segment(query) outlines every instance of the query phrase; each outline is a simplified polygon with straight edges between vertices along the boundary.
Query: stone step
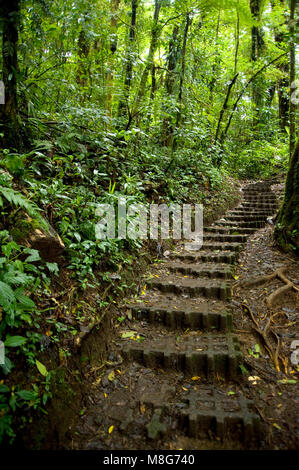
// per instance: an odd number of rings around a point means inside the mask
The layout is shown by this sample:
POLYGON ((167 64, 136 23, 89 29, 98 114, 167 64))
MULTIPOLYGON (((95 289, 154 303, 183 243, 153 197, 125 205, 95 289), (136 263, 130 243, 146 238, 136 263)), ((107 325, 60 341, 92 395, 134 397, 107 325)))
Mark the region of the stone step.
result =
POLYGON ((257 221, 266 221, 267 216, 263 215, 262 216, 258 216, 252 215, 254 216, 248 215, 239 215, 241 216, 235 215, 226 215, 225 218, 225 220, 230 221, 244 222, 257 221))
POLYGON ((237 208, 239 209, 235 209, 228 212, 228 215, 236 215, 240 216, 244 215, 255 216, 267 216, 272 214, 272 209, 263 209, 255 208, 257 209, 241 208, 237 208))
POLYGON ((256 232, 256 228, 244 227, 240 227, 236 229, 231 227, 213 226, 209 227, 205 227, 203 232, 219 233, 226 234, 224 233, 233 234, 252 234, 256 232))
POLYGON ((128 305, 136 319, 145 321, 152 324, 159 324, 172 329, 183 329, 190 328, 194 330, 201 330, 214 329, 218 331, 231 331, 232 327, 232 312, 230 308, 226 306, 221 302, 216 302, 212 305, 206 301, 202 302, 191 302, 192 299, 184 299, 179 302, 175 299, 169 300, 166 305, 166 299, 161 295, 161 300, 156 299, 154 305, 144 304, 132 305, 128 305))
POLYGON ((206 262, 223 263, 227 263, 234 264, 237 260, 238 256, 238 252, 234 251, 221 251, 217 252, 209 251, 205 251, 201 251, 192 253, 190 252, 172 253, 171 257, 182 260, 187 261, 191 261, 195 263, 198 262, 206 262))
POLYGON ((209 298, 215 298, 225 300, 231 297, 232 282, 226 280, 222 280, 198 279, 181 277, 174 275, 170 275, 163 279, 152 279, 147 282, 148 287, 152 289, 157 289, 162 292, 167 293, 171 293, 179 295, 187 295, 191 297, 203 296, 209 298))
POLYGON ((202 249, 207 251, 216 251, 220 250, 225 251, 239 251, 243 248, 242 243, 236 242, 214 242, 204 241, 203 244, 202 249))
POLYGON ((246 235, 238 234, 224 234, 214 233, 216 234, 210 233, 204 233, 203 238, 205 240, 211 240, 225 242, 245 243, 246 242, 248 237, 246 235))
POLYGON ((277 199, 275 195, 271 196, 250 196, 244 197, 244 201, 247 202, 257 202, 264 203, 268 202, 269 203, 273 203, 277 202, 277 199))
POLYGON ((271 191, 271 182, 267 182, 263 181, 264 182, 257 182, 248 184, 247 186, 242 188, 242 191, 256 191, 260 193, 261 192, 267 192, 271 191))
POLYGON ((211 263, 197 264, 177 262, 173 262, 171 263, 165 263, 164 266, 171 272, 181 273, 187 275, 191 275, 195 277, 221 278, 224 279, 231 279, 233 275, 233 266, 222 263, 211 263))
POLYGON ((135 341, 124 339, 121 344, 122 355, 126 360, 138 362, 149 368, 167 369, 179 371, 195 376, 199 376, 213 381, 216 377, 228 379, 236 379, 240 373, 239 366, 241 358, 240 347, 236 336, 229 334, 201 334, 183 335, 180 337, 173 335, 161 335, 157 332, 153 338, 145 338, 143 342, 139 343, 135 341))
POLYGON ((247 228, 260 228, 265 226, 266 221, 237 221, 225 220, 225 218, 223 222, 219 221, 216 223, 226 226, 230 226, 235 228, 235 230, 238 230, 238 228, 246 227, 247 228))
POLYGON ((276 203, 266 203, 255 202, 257 203, 249 202, 243 202, 239 208, 242 209, 250 209, 254 210, 258 209, 267 210, 275 210, 280 206, 276 203))
POLYGON ((184 407, 181 402, 173 406, 178 409, 178 414, 180 418, 180 427, 184 429, 186 433, 189 437, 200 439, 216 439, 234 441, 238 441, 248 446, 251 443, 258 441, 260 433, 260 420, 258 415, 254 412, 252 401, 247 400, 241 393, 237 395, 228 395, 226 391, 209 386, 201 386, 197 391, 192 391, 183 398, 184 407))

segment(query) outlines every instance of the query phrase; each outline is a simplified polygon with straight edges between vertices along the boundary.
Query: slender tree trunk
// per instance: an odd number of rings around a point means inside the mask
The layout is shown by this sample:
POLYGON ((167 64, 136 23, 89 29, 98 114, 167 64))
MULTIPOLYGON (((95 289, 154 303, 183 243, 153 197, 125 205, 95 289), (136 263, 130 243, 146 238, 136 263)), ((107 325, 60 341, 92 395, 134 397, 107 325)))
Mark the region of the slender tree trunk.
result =
POLYGON ((118 22, 116 14, 119 8, 120 0, 110 0, 111 17, 110 22, 110 52, 108 62, 108 67, 106 83, 107 94, 106 101, 106 111, 109 117, 112 117, 112 106, 114 90, 114 79, 115 57, 115 53, 117 50, 118 41, 117 34, 117 28, 118 22))
MULTIPOLYGON (((138 111, 144 97, 146 93, 146 85, 150 71, 153 65, 154 58, 157 47, 159 36, 160 28, 158 23, 162 0, 155 0, 155 6, 152 33, 150 47, 148 55, 146 60, 146 64, 141 77, 136 99, 134 105, 133 118, 138 111)), ((132 118, 130 122, 132 122, 132 118)))
POLYGON ((78 62, 76 80, 81 89, 82 93, 81 98, 81 103, 83 104, 87 96, 88 76, 89 72, 88 61, 88 57, 90 49, 90 45, 86 33, 86 25, 83 26, 79 34, 78 43, 78 54, 79 58, 78 62))
POLYGON ((166 97, 167 103, 164 107, 164 111, 166 115, 163 122, 162 145, 166 146, 170 146, 172 139, 174 128, 174 124, 172 118, 172 101, 174 97, 175 86, 176 80, 176 72, 178 57, 178 53, 179 49, 178 42, 179 26, 175 24, 169 46, 168 62, 167 67, 167 72, 165 81, 166 97))
POLYGON ((124 116, 129 113, 129 99, 132 79, 133 71, 133 61, 134 45, 136 33, 136 24, 138 4, 138 0, 132 0, 131 7, 131 22, 129 34, 129 42, 127 55, 125 72, 124 89, 123 95, 119 102, 118 111, 118 118, 126 117, 124 116))
POLYGON ((224 113, 227 108, 228 103, 231 92, 234 85, 239 75, 239 73, 236 73, 232 80, 230 82, 228 86, 228 87, 224 103, 220 112, 215 138, 215 143, 217 143, 223 117, 224 113))
POLYGON ((0 105, 0 123, 4 136, 1 140, 4 147, 13 147, 20 151, 24 146, 24 136, 22 135, 21 122, 19 114, 17 90, 18 62, 17 48, 18 40, 20 0, 10 0, 10 2, 1 2, 0 7, 0 20, 2 27, 2 51, 3 73, 3 80, 5 91, 5 104, 0 105))
MULTIPOLYGON (((183 86, 184 82, 185 75, 186 61, 186 50, 189 30, 191 23, 190 13, 188 12, 186 16, 186 21, 185 25, 183 42, 181 56, 181 66, 179 86, 178 103, 178 108, 176 120, 176 128, 179 129, 181 123, 182 117, 183 86)), ((176 137, 173 139, 172 150, 175 151, 177 144, 177 139, 176 137)))
POLYGON ((236 12, 237 16, 236 33, 235 44, 236 42, 235 51, 234 70, 234 75, 236 75, 238 66, 238 58, 240 39, 240 20, 238 7, 237 6, 236 12))
MULTIPOLYGON (((254 24, 251 30, 251 36, 252 40, 251 49, 251 59, 254 64, 261 56, 264 45, 263 35, 258 23, 260 19, 261 11, 261 6, 262 0, 250 0, 250 8, 252 17, 254 24)), ((260 85, 257 80, 254 80, 252 84, 252 96, 254 107, 254 112, 253 127, 256 128, 259 123, 260 119, 260 115, 262 104, 262 96, 260 88, 260 85)))
POLYGON ((296 100, 293 94, 295 94, 296 86, 295 80, 296 78, 296 74, 295 65, 296 67, 295 58, 295 14, 296 0, 291 0, 290 19, 290 28, 289 26, 290 33, 290 96, 290 106, 289 110, 290 122, 290 158, 292 155, 295 147, 296 133, 296 100))
POLYGON ((209 100, 211 104, 213 100, 213 92, 217 81, 218 71, 218 66, 220 61, 219 52, 219 39, 220 21, 221 13, 219 9, 219 11, 217 21, 216 33, 215 42, 216 47, 215 50, 215 57, 212 69, 212 78, 209 84, 210 93, 210 97, 209 100))
MULTIPOLYGON (((279 69, 282 73, 282 77, 277 82, 278 108, 279 113, 278 114, 280 128, 283 133, 287 133, 287 128, 289 125, 289 72, 289 64, 287 60, 279 65, 279 69)), ((282 43, 286 43, 285 33, 279 27, 274 29, 274 34, 275 42, 280 48, 282 43)), ((281 6, 285 8, 285 0, 280 0, 281 6)), ((272 0, 271 3, 272 8, 275 8, 275 4, 272 0)))

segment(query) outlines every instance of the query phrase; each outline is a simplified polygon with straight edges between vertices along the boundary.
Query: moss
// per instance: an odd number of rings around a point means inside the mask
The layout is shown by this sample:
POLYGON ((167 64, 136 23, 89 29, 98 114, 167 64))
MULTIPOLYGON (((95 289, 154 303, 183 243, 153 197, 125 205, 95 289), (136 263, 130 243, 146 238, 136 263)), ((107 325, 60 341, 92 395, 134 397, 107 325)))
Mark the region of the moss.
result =
POLYGON ((299 255, 299 140, 298 140, 293 154, 290 163, 286 181, 284 200, 278 216, 274 234, 276 240, 283 250, 288 251, 292 251, 299 255))

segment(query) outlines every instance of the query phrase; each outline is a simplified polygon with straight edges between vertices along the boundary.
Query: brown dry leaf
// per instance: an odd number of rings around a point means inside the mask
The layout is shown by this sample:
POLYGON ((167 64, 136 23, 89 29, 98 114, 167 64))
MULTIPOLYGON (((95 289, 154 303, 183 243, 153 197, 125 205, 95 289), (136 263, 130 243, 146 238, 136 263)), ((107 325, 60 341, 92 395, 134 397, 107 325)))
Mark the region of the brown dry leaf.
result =
POLYGON ((140 413, 143 414, 145 413, 146 409, 145 405, 140 405, 140 413))

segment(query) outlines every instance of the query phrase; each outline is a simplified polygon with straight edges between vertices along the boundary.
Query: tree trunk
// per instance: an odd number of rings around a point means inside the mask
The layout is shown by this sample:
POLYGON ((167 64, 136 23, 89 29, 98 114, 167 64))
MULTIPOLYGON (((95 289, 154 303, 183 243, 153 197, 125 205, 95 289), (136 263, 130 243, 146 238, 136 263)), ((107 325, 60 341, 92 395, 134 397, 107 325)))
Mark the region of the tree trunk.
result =
POLYGON ((289 110, 290 122, 290 158, 293 153, 295 147, 296 135, 296 100, 294 96, 296 89, 296 82, 295 84, 296 75, 295 66, 296 68, 295 55, 295 14, 296 0, 291 0, 290 21, 290 28, 289 26, 290 34, 290 96, 290 106, 289 110))
MULTIPOLYGON (((250 8, 252 17, 254 24, 251 30, 251 36, 252 40, 251 49, 251 59, 254 64, 261 56, 262 50, 264 46, 263 34, 258 24, 260 19, 261 11, 261 0, 250 0, 250 8)), ((254 80, 252 84, 252 96, 254 107, 254 112, 253 127, 256 128, 259 123, 260 119, 260 113, 262 105, 262 96, 261 92, 260 85, 257 80, 254 80)))
MULTIPOLYGON (((182 109, 183 87, 185 75, 186 61, 186 51, 188 35, 189 30, 191 23, 190 13, 188 12, 186 16, 186 20, 184 33, 183 44, 181 54, 181 66, 179 86, 178 103, 178 108, 176 120, 176 128, 179 129, 181 123, 182 117, 182 109)), ((177 139, 178 138, 174 137, 172 146, 172 150, 175 151, 177 144, 177 139)))
POLYGON ((19 114, 17 90, 18 62, 17 50, 18 38, 20 7, 20 0, 10 0, 10 2, 1 2, 0 11, 0 20, 2 24, 2 51, 3 73, 3 80, 5 91, 5 104, 0 105, 0 114, 1 130, 4 135, 1 144, 5 147, 13 147, 18 150, 22 150, 24 146, 24 142, 21 127, 21 122, 19 114))
MULTIPOLYGON (((167 72, 165 81, 166 97, 167 100, 172 101, 174 97, 175 84, 176 80, 176 72, 178 56, 179 47, 178 46, 178 42, 179 26, 175 24, 169 46, 168 62, 167 67, 167 72)), ((173 134, 174 128, 174 124, 172 121, 172 109, 171 103, 168 102, 165 107, 164 111, 166 115, 164 119, 163 126, 162 145, 166 146, 170 146, 173 134)))
POLYGON ((132 0, 131 7, 131 22, 129 34, 129 41, 125 71, 124 90, 122 98, 120 100, 118 108, 118 118, 124 118, 129 111, 129 100, 131 84, 132 80, 133 68, 133 59, 134 45, 136 33, 136 22, 137 16, 138 0, 132 0))
POLYGON ((114 88, 114 83, 115 53, 117 50, 117 42, 118 44, 117 35, 117 27, 118 21, 116 15, 120 4, 120 0, 111 0, 110 3, 111 12, 110 27, 110 52, 108 62, 108 68, 106 82, 107 95, 106 100, 106 110, 109 117, 112 117, 112 107, 114 88))
POLYGON ((299 254, 299 140, 298 140, 291 158, 287 175, 284 198, 283 204, 279 212, 277 219, 274 236, 277 241, 282 248, 287 251, 295 251, 296 254, 299 254))
POLYGON ((81 88, 82 95, 80 97, 81 104, 83 104, 87 96, 88 76, 88 57, 90 49, 90 45, 88 41, 85 29, 86 27, 84 24, 79 34, 78 43, 78 54, 79 58, 77 68, 76 81, 81 88))
POLYGON ((141 77, 136 99, 134 106, 133 117, 137 113, 140 106, 145 95, 146 91, 146 85, 149 74, 152 67, 155 54, 159 37, 160 28, 158 23, 162 0, 155 0, 154 21, 152 30, 152 34, 149 52, 146 60, 146 64, 143 72, 141 77))

